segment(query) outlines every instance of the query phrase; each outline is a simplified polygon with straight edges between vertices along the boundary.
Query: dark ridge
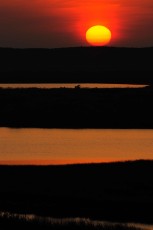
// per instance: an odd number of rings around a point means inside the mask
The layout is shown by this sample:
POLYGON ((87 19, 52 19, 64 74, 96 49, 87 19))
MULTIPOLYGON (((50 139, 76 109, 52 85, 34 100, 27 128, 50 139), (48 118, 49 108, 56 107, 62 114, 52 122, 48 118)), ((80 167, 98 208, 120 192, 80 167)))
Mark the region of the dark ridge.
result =
POLYGON ((1 65, 0 70, 0 82, 13 82, 24 83, 37 82, 41 83, 43 82, 52 83, 81 82, 79 83, 88 82, 118 83, 129 83, 152 84, 153 80, 151 72, 153 71, 153 66, 151 57, 153 56, 153 47, 134 48, 118 47, 71 47, 67 48, 41 49, 24 49, 2 48, 0 50, 0 61, 1 65))

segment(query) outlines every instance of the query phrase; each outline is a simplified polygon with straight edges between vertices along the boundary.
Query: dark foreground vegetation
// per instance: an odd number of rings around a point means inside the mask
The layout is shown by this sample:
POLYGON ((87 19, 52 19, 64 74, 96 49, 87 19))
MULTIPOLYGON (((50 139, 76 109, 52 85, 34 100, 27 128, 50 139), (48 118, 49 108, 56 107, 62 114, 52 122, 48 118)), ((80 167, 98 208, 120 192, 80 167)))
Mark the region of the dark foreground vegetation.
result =
POLYGON ((56 230, 62 230, 67 229, 67 230, 71 229, 78 230, 106 230, 143 230, 143 227, 138 227, 133 224, 115 223, 107 223, 99 221, 93 221, 89 219, 80 218, 64 219, 59 219, 54 220, 53 218, 44 218, 36 216, 37 217, 30 218, 22 216, 18 216, 15 214, 9 215, 11 214, 4 214, 4 215, 0 217, 0 228, 3 229, 8 229, 12 228, 17 230, 19 229, 26 230, 29 228, 31 228, 43 230, 51 229, 56 230))
POLYGON ((52 229, 53 230, 80 230, 140 230, 144 228, 133 226, 135 225, 119 224, 108 223, 94 222, 89 220, 76 218, 70 220, 64 221, 61 220, 57 221, 50 220, 43 218, 45 219, 43 219, 39 217, 35 217, 31 219, 26 218, 26 216, 24 217, 19 217, 15 215, 4 214, 4 215, 0 217, 0 229, 8 229, 12 228, 18 230, 20 229, 25 230, 29 229, 46 230, 52 229))
POLYGON ((96 89, 76 88, 70 89, 66 88, 52 89, 40 89, 36 88, 28 89, 0 89, 0 105, 1 109, 0 116, 0 127, 31 127, 54 128, 142 128, 153 129, 153 87, 150 86, 145 88, 130 89, 96 89))
POLYGON ((98 220, 103 220, 119 222, 130 222, 153 223, 152 213, 153 205, 153 161, 138 160, 136 161, 109 163, 71 165, 43 166, 0 166, 1 189, 0 190, 0 211, 8 211, 12 213, 21 213, 25 214, 32 213, 43 216, 60 217, 80 217, 98 220))
POLYGON ((22 49, 0 48, 0 82, 64 82, 91 82, 132 83, 153 84, 153 79, 152 75, 153 69, 153 63, 152 59, 153 53, 153 47, 147 48, 106 47, 76 47, 72 48, 43 49, 22 49))

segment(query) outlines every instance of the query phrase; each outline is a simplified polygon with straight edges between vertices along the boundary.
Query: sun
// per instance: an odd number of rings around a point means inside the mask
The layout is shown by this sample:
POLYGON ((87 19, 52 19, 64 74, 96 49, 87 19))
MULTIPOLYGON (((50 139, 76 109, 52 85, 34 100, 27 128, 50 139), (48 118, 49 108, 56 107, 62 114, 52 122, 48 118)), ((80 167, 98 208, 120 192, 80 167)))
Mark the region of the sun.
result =
POLYGON ((100 25, 96 25, 91 27, 86 31, 86 39, 89 44, 95 46, 104 46, 108 44, 110 42, 111 38, 111 32, 107 27, 100 25))

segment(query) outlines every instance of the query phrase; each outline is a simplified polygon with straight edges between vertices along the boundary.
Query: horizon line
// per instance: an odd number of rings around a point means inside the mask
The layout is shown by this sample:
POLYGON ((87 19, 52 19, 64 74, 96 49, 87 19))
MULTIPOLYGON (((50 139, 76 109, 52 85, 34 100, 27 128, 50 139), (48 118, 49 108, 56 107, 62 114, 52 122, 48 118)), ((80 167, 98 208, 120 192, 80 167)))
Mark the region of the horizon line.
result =
POLYGON ((10 46, 2 47, 0 45, 0 49, 21 49, 19 50, 34 49, 32 50, 36 49, 47 50, 64 49, 72 49, 83 48, 87 49, 85 48, 98 49, 111 49, 109 48, 118 49, 152 49, 153 47, 153 46, 138 46, 140 47, 134 46, 75 46, 59 47, 8 47, 10 46))

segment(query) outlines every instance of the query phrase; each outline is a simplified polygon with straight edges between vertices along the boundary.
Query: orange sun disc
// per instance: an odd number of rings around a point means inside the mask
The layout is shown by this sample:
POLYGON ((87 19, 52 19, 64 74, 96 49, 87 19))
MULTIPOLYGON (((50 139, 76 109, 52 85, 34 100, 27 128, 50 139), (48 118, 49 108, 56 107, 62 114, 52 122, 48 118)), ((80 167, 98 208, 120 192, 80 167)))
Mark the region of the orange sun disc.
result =
POLYGON ((88 43, 94 46, 103 46, 109 43, 111 39, 111 31, 107 28, 104 26, 98 25, 96 25, 91 27, 87 30, 86 35, 86 39, 88 43))

